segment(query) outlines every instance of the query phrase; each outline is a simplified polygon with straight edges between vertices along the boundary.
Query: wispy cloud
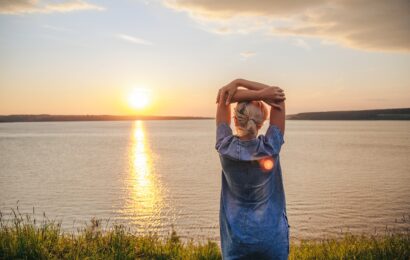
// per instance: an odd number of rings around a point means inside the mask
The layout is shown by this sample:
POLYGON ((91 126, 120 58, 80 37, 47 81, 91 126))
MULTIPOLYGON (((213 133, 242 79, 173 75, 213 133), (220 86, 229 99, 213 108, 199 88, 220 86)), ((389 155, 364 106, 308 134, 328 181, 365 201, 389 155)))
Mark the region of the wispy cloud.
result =
POLYGON ((298 47, 302 48, 306 50, 311 50, 311 46, 304 40, 299 38, 292 40, 293 45, 297 46, 298 47))
POLYGON ((0 14, 6 14, 13 15, 35 13, 51 13, 58 12, 63 13, 76 11, 93 10, 101 11, 106 8, 93 4, 89 3, 83 0, 68 0, 60 2, 39 0, 9 0, 11 1, 4 0, 0 0, 0 14))
POLYGON ((256 55, 256 53, 251 51, 244 51, 246 52, 241 52, 240 55, 243 59, 247 59, 255 55, 256 55))
POLYGON ((410 1, 406 0, 394 0, 390 1, 378 0, 345 1, 339 0, 314 0, 298 1, 276 0, 258 0, 254 1, 240 0, 221 0, 217 1, 199 0, 163 0, 164 4, 171 8, 188 13, 192 19, 208 26, 209 30, 217 33, 254 32, 256 27, 272 35, 280 36, 315 37, 320 39, 324 42, 333 42, 345 46, 365 50, 398 51, 410 52, 410 21, 409 17, 410 1), (243 23, 243 19, 257 21, 243 23))
POLYGON ((130 35, 124 34, 117 34, 116 37, 122 40, 136 44, 145 45, 152 45, 152 42, 139 38, 130 35))
POLYGON ((61 2, 63 3, 48 4, 46 5, 46 9, 51 11, 52 12, 68 12, 80 10, 98 10, 100 11, 105 9, 103 7, 92 4, 86 2, 81 0, 75 0, 77 1, 70 0, 72 1, 61 2))

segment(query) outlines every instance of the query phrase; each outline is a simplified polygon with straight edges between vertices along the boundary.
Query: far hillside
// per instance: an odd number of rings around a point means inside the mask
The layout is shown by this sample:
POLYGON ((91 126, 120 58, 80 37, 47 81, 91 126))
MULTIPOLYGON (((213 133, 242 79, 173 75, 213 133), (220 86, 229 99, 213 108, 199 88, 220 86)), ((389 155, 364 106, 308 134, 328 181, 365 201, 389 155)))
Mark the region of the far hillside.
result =
POLYGON ((309 112, 296 114, 287 116, 287 119, 292 120, 410 120, 410 108, 400 108, 398 109, 384 109, 370 110, 348 111, 340 111, 318 112, 309 112))
POLYGON ((65 121, 122 121, 145 120, 190 120, 211 119, 211 117, 177 116, 152 116, 146 115, 130 116, 108 115, 58 115, 40 114, 38 115, 0 115, 0 123, 7 122, 42 122, 65 121))

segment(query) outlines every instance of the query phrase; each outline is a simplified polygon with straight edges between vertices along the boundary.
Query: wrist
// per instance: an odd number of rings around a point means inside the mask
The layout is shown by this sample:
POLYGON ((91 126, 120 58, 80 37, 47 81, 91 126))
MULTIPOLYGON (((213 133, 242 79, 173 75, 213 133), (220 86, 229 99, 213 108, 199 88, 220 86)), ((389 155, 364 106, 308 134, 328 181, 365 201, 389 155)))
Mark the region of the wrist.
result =
POLYGON ((241 84, 242 80, 243 79, 238 78, 232 81, 232 83, 236 86, 238 87, 241 86, 242 82, 241 84))
POLYGON ((264 94, 264 89, 257 89, 259 90, 255 90, 255 93, 257 100, 263 100, 265 95, 264 94))
POLYGON ((263 100, 264 98, 264 94, 262 89, 257 89, 259 90, 249 90, 252 94, 252 100, 259 101, 259 100, 263 100))

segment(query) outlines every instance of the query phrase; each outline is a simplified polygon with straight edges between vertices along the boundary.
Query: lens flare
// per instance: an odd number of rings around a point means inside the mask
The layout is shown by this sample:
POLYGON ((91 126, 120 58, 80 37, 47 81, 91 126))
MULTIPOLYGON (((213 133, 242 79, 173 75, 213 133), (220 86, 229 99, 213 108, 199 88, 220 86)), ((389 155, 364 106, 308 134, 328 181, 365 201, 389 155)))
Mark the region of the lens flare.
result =
POLYGON ((269 157, 268 158, 264 158, 260 160, 259 161, 260 166, 263 171, 271 171, 274 167, 275 163, 273 159, 274 158, 269 157))

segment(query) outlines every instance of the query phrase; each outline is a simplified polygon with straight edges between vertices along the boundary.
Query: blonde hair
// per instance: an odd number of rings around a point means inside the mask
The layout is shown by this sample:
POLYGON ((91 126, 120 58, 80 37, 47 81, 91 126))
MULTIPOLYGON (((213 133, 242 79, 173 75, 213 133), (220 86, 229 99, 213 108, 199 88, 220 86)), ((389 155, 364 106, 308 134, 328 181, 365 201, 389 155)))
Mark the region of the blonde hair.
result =
POLYGON ((248 101, 244 102, 239 102, 235 108, 234 113, 234 117, 236 122, 236 126, 237 134, 240 136, 250 135, 256 137, 258 131, 262 126, 264 122, 267 118, 268 111, 264 104, 260 101, 248 101))

